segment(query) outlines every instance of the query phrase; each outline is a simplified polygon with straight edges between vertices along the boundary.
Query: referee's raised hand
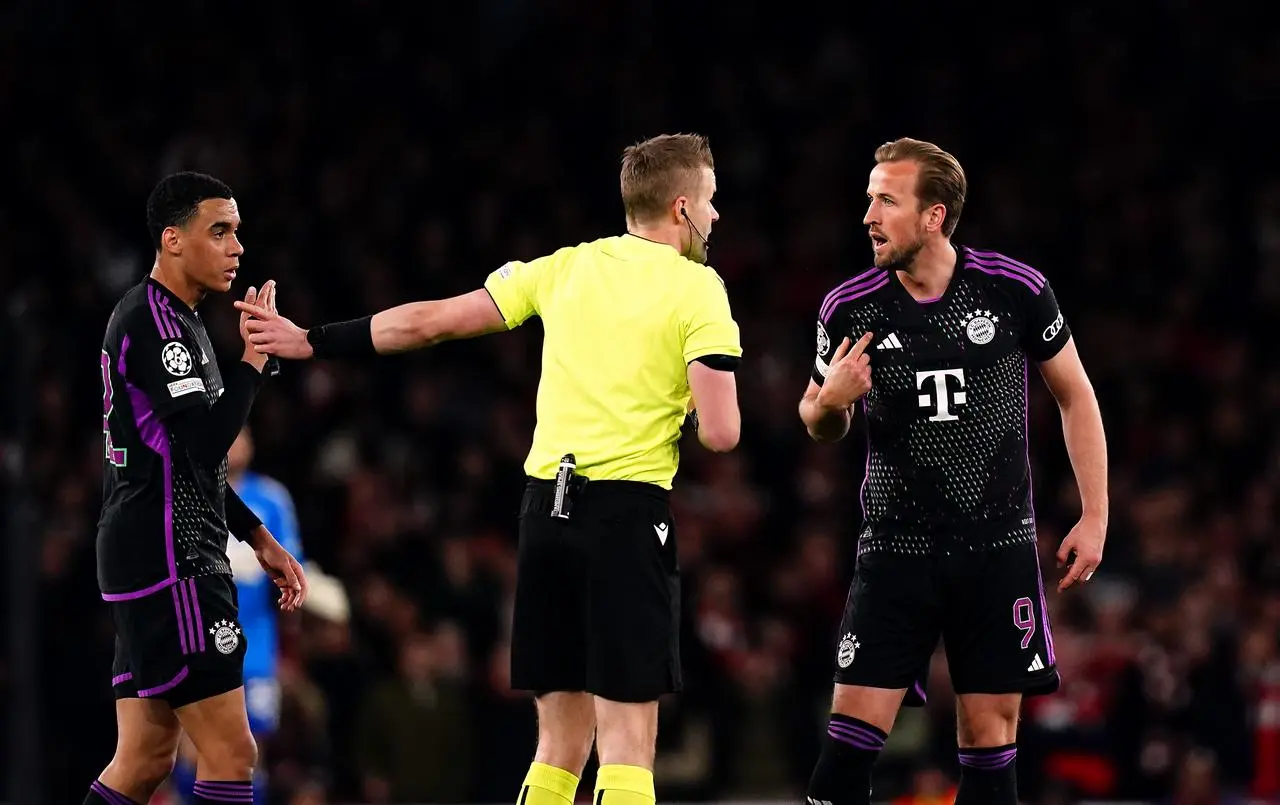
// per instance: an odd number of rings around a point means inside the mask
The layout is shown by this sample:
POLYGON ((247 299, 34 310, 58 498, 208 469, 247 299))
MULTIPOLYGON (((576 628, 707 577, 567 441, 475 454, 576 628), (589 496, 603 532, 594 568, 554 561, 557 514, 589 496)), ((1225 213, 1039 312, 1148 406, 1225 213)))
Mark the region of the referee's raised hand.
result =
POLYGON ((855 343, 845 337, 833 356, 823 385, 818 395, 818 404, 830 409, 846 409, 868 392, 872 385, 870 359, 865 352, 873 337, 873 333, 867 332, 855 343))

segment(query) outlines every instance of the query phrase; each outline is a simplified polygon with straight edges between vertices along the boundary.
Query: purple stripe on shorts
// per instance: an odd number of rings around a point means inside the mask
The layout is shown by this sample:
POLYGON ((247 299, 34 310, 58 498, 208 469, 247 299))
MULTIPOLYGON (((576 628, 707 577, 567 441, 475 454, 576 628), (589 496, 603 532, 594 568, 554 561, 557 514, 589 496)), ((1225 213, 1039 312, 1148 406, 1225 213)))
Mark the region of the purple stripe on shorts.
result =
POLYGON ((191 653, 197 652, 197 641, 195 633, 194 621, 192 613, 192 607, 186 582, 179 582, 178 588, 181 592, 183 612, 183 617, 179 626, 185 630, 187 645, 191 653))
POLYGON ((127 672, 113 677, 111 683, 112 687, 131 680, 132 676, 131 672, 127 672))
POLYGON ((198 641, 199 651, 204 653, 205 649, 205 638, 201 612, 199 604, 195 579, 190 579, 186 581, 190 586, 190 595, 194 620, 194 633, 198 641))
POLYGON ((176 621, 178 625, 178 629, 181 651, 183 655, 191 654, 191 647, 188 642, 187 631, 185 627, 185 619, 186 607, 180 592, 181 585, 180 584, 172 588, 175 610, 176 621))
POLYGON ((173 585, 176 580, 169 578, 141 590, 122 593, 102 594, 103 601, 120 601, 138 599, 153 594, 173 585))
POLYGON ((189 668, 184 665, 174 678, 168 682, 158 686, 138 691, 138 697, 145 698, 159 695, 171 690, 181 683, 189 675, 189 668))
POLYGON ((1055 652, 1053 639, 1042 575, 1037 555, 1037 579, 1042 627, 1044 635, 1047 658, 1047 665, 1051 666, 1055 665, 1055 652))

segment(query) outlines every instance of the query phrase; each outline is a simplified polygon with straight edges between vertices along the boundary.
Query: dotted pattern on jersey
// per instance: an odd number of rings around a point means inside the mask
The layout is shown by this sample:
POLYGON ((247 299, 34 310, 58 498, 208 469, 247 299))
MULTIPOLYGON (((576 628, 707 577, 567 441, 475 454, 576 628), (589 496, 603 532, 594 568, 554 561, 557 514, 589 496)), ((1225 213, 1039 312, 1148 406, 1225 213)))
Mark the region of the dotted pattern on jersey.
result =
POLYGON ((1026 451, 1026 359, 1019 346, 1020 318, 1007 295, 992 292, 990 284, 961 270, 943 300, 919 307, 895 286, 864 304, 849 305, 846 333, 855 339, 868 329, 877 333, 869 352, 873 373, 872 388, 863 403, 868 428, 869 456, 862 498, 868 529, 860 541, 859 553, 875 550, 925 554, 944 543, 961 549, 983 550, 1035 540, 1034 525, 1030 520, 1030 481, 1026 451), (964 376, 945 377, 950 421, 931 421, 942 413, 935 404, 921 406, 925 394, 936 404, 935 379, 917 373, 957 370, 964 376), (977 317, 989 318, 996 333, 987 343, 976 343, 968 334, 967 324, 977 317), (903 348, 877 351, 873 345, 892 332, 903 348))
MULTIPOLYGON (((232 573, 226 551, 228 532, 224 517, 227 464, 226 457, 212 471, 191 459, 182 443, 171 434, 174 460, 173 479, 173 518, 176 560, 180 577, 232 573)), ((192 356, 200 365, 199 372, 205 383, 205 403, 211 407, 216 403, 223 389, 223 383, 210 340, 198 315, 184 313, 181 318, 186 331, 198 344, 201 354, 192 356)))

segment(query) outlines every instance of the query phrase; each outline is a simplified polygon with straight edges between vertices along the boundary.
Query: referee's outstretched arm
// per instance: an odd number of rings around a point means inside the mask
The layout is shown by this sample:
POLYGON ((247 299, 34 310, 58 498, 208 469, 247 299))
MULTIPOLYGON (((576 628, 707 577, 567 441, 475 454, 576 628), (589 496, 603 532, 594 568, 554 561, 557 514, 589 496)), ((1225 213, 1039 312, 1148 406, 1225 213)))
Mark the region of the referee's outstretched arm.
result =
MULTIPOLYGON (((424 348, 449 340, 464 339, 508 330, 504 317, 488 291, 483 288, 451 298, 403 304, 366 317, 304 329, 274 311, 244 302, 236 302, 237 308, 253 317, 247 324, 251 342, 257 351, 295 360, 315 358, 352 358, 392 354, 424 348)), ((734 450, 740 438, 741 422, 734 371, 736 360, 726 366, 716 362, 728 356, 710 355, 690 362, 687 377, 692 394, 698 439, 705 448, 717 452, 734 450)))
POLYGON ((503 316, 488 291, 482 288, 462 295, 444 299, 408 303, 357 319, 318 326, 307 330, 299 327, 290 320, 264 308, 242 302, 237 303, 238 308, 253 317, 248 324, 251 342, 257 351, 295 360, 318 358, 352 358, 399 353, 427 347, 449 340, 469 338, 508 330, 503 316))

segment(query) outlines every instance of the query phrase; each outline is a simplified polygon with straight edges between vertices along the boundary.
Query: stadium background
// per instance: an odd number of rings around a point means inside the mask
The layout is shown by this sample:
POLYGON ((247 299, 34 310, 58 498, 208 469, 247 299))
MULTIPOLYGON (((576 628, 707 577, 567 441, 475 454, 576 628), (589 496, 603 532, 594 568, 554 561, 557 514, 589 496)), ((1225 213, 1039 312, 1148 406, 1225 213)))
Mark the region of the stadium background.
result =
MULTIPOLYGON (((657 780, 662 800, 782 800, 803 791, 824 718, 834 633, 850 571, 862 458, 857 441, 834 448, 809 444, 794 410, 812 361, 814 312, 826 289, 870 259, 860 215, 873 147, 903 134, 936 141, 962 159, 971 187, 957 239, 1014 254, 1050 275, 1100 396, 1111 445, 1112 517, 1104 569, 1083 592, 1050 598, 1064 691, 1026 707, 1018 765, 1026 801, 1238 802, 1229 792, 1280 797, 1280 551, 1277 527, 1279 371, 1272 355, 1280 305, 1280 179, 1262 100, 1280 98, 1280 36, 1234 3, 1103 4, 970 13, 950 5, 908 22, 880 9, 842 9, 820 19, 793 6, 493 1, 442 8, 365 0, 322 7, 195 2, 121 16, 110 4, 16 2, 0 12, 0 114, 6 133, 0 260, 6 308, 7 599, 0 718, 8 738, 3 784, 22 801, 76 802, 113 749, 109 616, 94 590, 93 534, 100 497, 97 349, 113 301, 150 266, 143 201, 163 173, 196 167, 228 180, 241 203, 246 253, 237 289, 277 278, 282 309, 304 325, 475 288, 495 265, 621 230, 616 168, 622 146, 663 131, 696 130, 712 137, 720 189, 711 260, 726 280, 745 344, 742 447, 727 457, 687 448, 676 495, 686 587, 687 695, 664 706, 657 780)), ((532 704, 506 689, 506 634, 521 461, 530 437, 540 333, 535 322, 517 333, 359 365, 292 365, 261 394, 253 415, 259 469, 287 483, 297 504, 305 550, 346 593, 285 626, 284 728, 265 750, 281 803, 356 802, 380 790, 400 801, 510 801, 533 746, 532 704)), ((887 798, 954 774, 953 711, 940 657, 927 710, 904 714, 879 769, 877 792, 887 798)), ((1031 416, 1039 525, 1046 562, 1078 510, 1054 404, 1035 383, 1031 416)), ((224 358, 238 354, 229 298, 204 307, 224 358)))

